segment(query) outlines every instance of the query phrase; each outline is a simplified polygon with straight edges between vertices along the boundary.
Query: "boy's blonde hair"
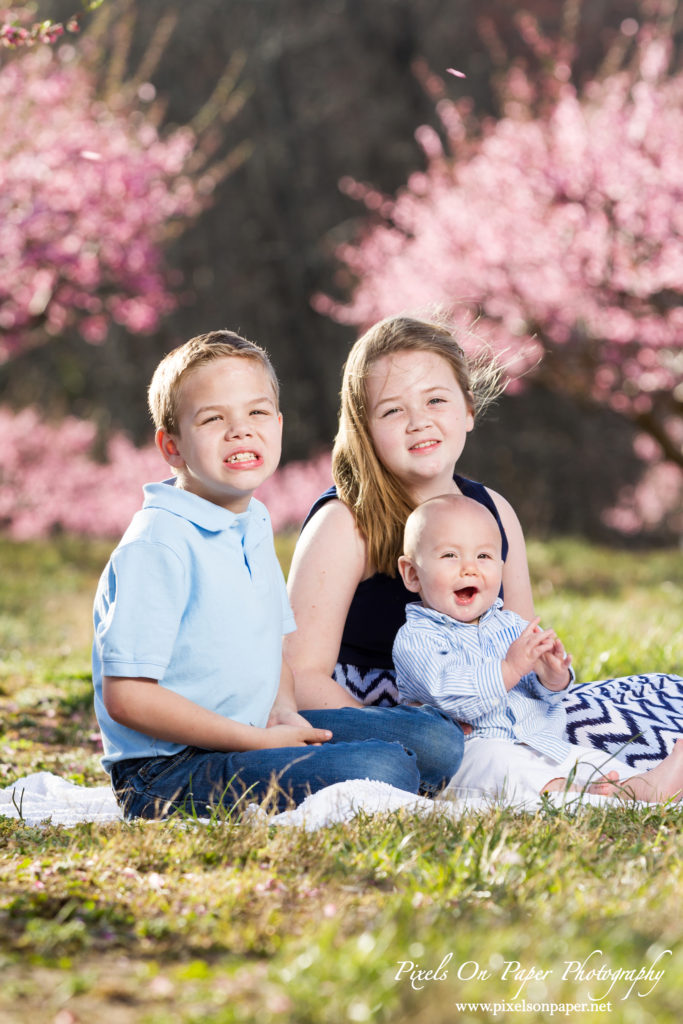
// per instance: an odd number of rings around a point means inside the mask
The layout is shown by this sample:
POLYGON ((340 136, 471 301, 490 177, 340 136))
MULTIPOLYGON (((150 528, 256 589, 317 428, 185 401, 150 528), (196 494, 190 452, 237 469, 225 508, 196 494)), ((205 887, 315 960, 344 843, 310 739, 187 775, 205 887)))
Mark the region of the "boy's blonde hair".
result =
POLYGON ((363 334, 352 347, 344 369, 338 433, 333 448, 332 470, 339 497, 353 512, 358 526, 368 545, 370 561, 375 570, 394 576, 402 548, 404 524, 415 505, 396 476, 384 467, 376 455, 369 429, 366 382, 373 365, 381 357, 403 351, 424 351, 441 355, 451 367, 472 413, 477 415, 503 391, 503 370, 488 352, 476 359, 468 358, 456 337, 456 328, 443 317, 428 321, 401 315, 382 320, 363 334))
POLYGON ((162 429, 172 435, 179 436, 178 408, 182 385, 187 376, 199 366, 211 361, 226 357, 250 358, 260 362, 269 375, 273 387, 276 405, 279 409, 279 384, 273 367, 265 350, 256 344, 227 329, 223 329, 196 336, 167 354, 158 365, 150 383, 148 394, 149 407, 156 429, 162 429))

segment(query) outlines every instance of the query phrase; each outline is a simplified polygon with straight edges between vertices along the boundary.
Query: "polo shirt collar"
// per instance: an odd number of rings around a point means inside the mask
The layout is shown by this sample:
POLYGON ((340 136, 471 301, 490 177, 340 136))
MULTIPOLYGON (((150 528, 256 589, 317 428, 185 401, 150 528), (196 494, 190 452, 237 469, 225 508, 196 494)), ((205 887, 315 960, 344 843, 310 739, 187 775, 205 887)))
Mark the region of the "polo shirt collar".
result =
POLYGON ((245 513, 236 514, 193 493, 177 487, 173 477, 161 482, 145 484, 143 488, 144 495, 143 508, 155 508, 162 509, 186 519, 205 531, 216 533, 234 528, 244 537, 251 536, 255 531, 254 518, 258 521, 257 531, 260 533, 261 520, 266 521, 265 509, 252 498, 245 513), (264 515, 257 515, 262 510, 264 515))

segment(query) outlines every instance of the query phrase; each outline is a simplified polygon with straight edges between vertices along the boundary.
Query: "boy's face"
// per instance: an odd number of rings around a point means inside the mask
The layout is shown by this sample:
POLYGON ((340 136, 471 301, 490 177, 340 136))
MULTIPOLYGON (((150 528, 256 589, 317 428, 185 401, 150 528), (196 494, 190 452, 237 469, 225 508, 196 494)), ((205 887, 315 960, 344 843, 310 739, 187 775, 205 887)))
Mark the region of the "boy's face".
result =
POLYGON ((423 604, 460 622, 475 623, 493 603, 499 593, 502 576, 501 540, 499 528, 493 517, 483 507, 478 506, 455 515, 446 508, 432 509, 420 529, 411 557, 404 556, 399 562, 400 571, 407 588, 420 593, 423 604))
POLYGON ((245 512, 253 492, 277 469, 281 453, 282 417, 278 410, 272 382, 266 369, 256 358, 227 356, 201 365, 189 373, 181 384, 178 413, 179 433, 171 436, 161 429, 157 433, 157 444, 167 462, 174 468, 179 486, 235 513, 245 512))

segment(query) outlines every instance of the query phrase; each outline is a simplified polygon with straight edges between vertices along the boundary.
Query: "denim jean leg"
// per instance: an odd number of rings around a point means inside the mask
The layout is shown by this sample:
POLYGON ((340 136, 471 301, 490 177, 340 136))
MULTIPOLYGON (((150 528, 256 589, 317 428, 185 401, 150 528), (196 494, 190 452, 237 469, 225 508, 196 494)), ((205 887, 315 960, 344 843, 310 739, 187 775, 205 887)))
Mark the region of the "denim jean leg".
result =
POLYGON ((163 818, 178 810, 206 818, 219 806, 226 810, 263 800, 269 792, 275 792, 275 806, 278 811, 301 802, 307 795, 329 785, 353 779, 376 779, 415 794, 418 790, 419 776, 415 755, 400 744, 373 738, 363 742, 324 744, 317 746, 282 748, 226 753, 186 748, 177 755, 123 762, 113 769, 114 790, 127 818, 163 818))
POLYGON ((374 738, 363 741, 344 743, 324 743, 318 746, 249 751, 233 755, 234 760, 239 762, 239 776, 242 783, 253 787, 253 793, 266 792, 271 778, 275 777, 278 791, 277 808, 281 810, 293 803, 297 805, 310 794, 335 783, 361 779, 370 779, 384 782, 411 793, 417 793, 419 785, 419 773, 415 755, 398 743, 374 738))
MULTIPOLYGON (((211 763, 209 752, 187 746, 176 754, 121 762, 112 768, 112 781, 115 793, 127 820, 136 818, 161 819, 179 811, 204 817, 222 800, 229 781, 224 776, 225 764, 211 763)), ((230 793, 230 802, 234 803, 239 795, 230 793)))
POLYGON ((420 775, 420 791, 433 795, 446 786, 459 767, 464 753, 464 734, 459 724, 437 709, 426 705, 420 706, 400 705, 395 707, 375 707, 308 710, 300 712, 314 727, 330 729, 333 733, 332 743, 374 738, 400 743, 415 754, 420 775))

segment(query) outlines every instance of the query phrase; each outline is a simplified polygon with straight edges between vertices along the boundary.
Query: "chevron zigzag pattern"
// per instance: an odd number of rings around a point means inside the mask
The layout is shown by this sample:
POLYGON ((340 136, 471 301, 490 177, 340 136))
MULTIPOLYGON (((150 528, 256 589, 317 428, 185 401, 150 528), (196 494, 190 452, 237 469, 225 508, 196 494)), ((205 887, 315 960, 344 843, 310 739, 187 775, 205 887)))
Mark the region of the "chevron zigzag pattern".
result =
POLYGON ((683 737, 683 678, 677 675, 655 673, 627 676, 580 684, 572 688, 565 699, 565 708, 567 715, 567 737, 571 742, 599 749, 619 757, 633 768, 648 770, 670 753, 677 738, 683 737))
MULTIPOLYGON (((670 753, 677 738, 683 737, 683 677, 671 674, 651 673, 612 678, 575 685, 568 693, 564 703, 567 716, 567 739, 571 742, 601 750, 618 757, 634 769, 645 770, 652 767, 670 753)), ((394 672, 383 669, 361 669, 356 666, 338 663, 334 671, 335 680, 366 706, 395 706, 398 701, 394 672)))
POLYGON ((395 706, 398 702, 398 693, 395 681, 395 674, 392 670, 380 669, 361 669, 353 665, 338 663, 335 667, 333 675, 335 681, 346 688, 356 699, 369 706, 379 706, 388 707, 395 706))

